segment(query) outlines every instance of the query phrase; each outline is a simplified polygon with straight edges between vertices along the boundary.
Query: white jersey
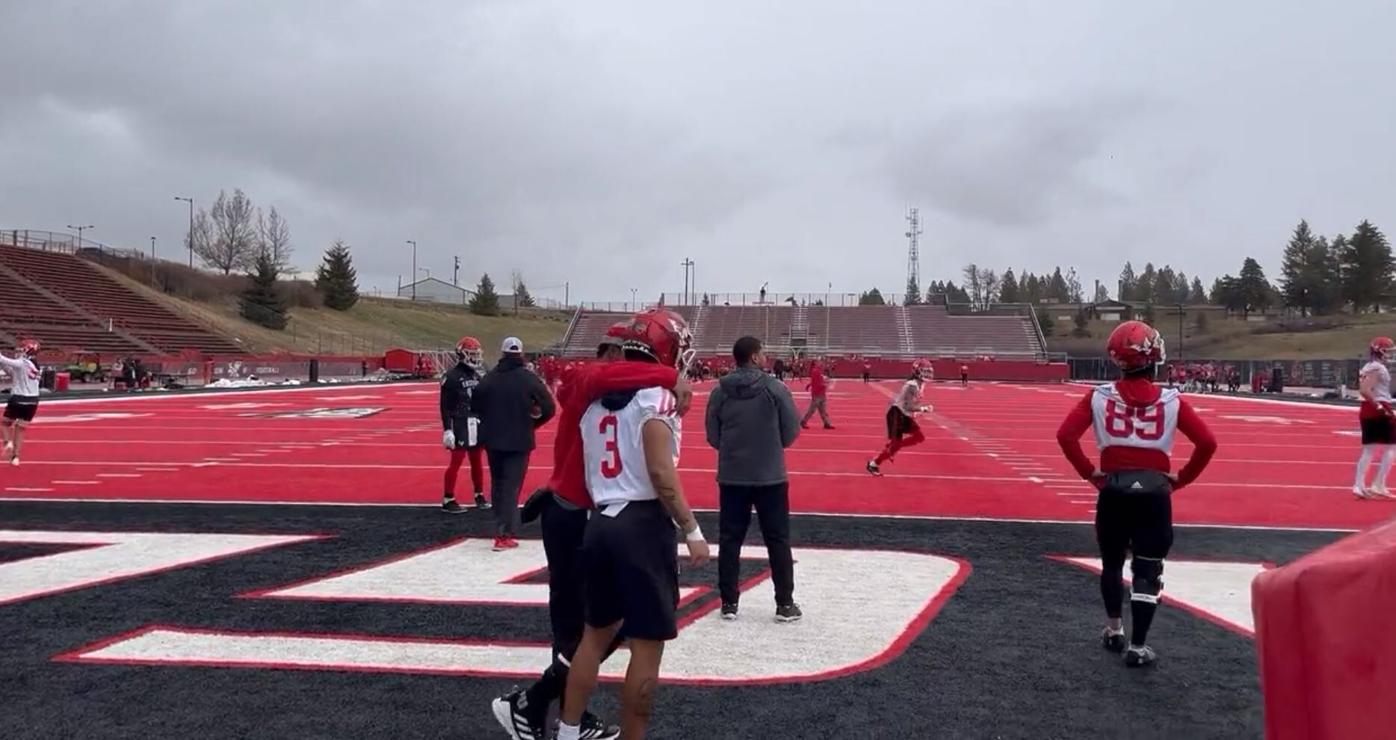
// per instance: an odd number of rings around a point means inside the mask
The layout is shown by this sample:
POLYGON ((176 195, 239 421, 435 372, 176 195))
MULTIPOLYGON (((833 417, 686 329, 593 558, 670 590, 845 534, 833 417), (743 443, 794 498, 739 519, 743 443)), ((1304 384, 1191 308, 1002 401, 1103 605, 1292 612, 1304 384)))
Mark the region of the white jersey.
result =
POLYGON ((12 379, 12 396, 19 396, 36 397, 40 395, 40 371, 28 357, 20 356, 13 359, 0 355, 0 368, 12 379))
POLYGON ((1181 402, 1180 392, 1176 389, 1163 389, 1159 398, 1155 403, 1145 406, 1130 406, 1119 393, 1114 383, 1096 386, 1091 399, 1094 432, 1099 450, 1117 446, 1157 450, 1171 456, 1177 428, 1181 402))
POLYGON ((1392 382, 1390 371, 1384 363, 1377 361, 1372 361, 1363 367, 1361 374, 1364 377, 1371 373, 1375 374, 1377 378, 1376 386, 1373 390, 1373 394, 1377 403, 1385 402, 1390 403, 1393 399, 1391 386, 1392 382))
POLYGON ((681 420, 677 412, 677 401, 671 392, 661 386, 638 391, 628 405, 616 411, 610 411, 599 401, 592 404, 582 418, 581 427, 588 488, 597 509, 619 503, 657 499, 657 495, 649 476, 641 430, 644 424, 655 418, 668 425, 673 432, 672 455, 678 462, 681 436, 681 420))
POLYGON ((902 411, 909 416, 915 415, 921 409, 921 386, 916 381, 907 380, 897 397, 893 400, 892 405, 902 411))

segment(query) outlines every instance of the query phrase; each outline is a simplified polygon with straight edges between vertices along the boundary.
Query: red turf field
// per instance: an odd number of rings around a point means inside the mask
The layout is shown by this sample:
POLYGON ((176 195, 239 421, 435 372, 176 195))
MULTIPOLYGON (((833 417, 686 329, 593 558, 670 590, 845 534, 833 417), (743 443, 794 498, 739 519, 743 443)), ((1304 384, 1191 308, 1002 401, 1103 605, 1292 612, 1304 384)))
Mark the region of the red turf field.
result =
MULTIPOLYGON (((446 452, 440 448, 435 384, 410 384, 118 398, 44 403, 26 444, 22 468, 0 467, 4 498, 425 504, 438 504, 446 452), (273 417, 277 414, 351 407, 382 408, 381 412, 360 418, 273 417)), ((843 380, 833 387, 829 403, 838 430, 822 431, 816 422, 789 453, 793 509, 800 512, 1084 521, 1093 516, 1094 490, 1077 479, 1060 455, 1053 435, 1058 423, 1083 387, 934 384, 927 394, 936 411, 923 420, 928 443, 902 453, 879 480, 863 472, 863 464, 882 444, 883 414, 893 385, 843 380)), ((1348 493, 1356 447, 1354 409, 1214 396, 1191 397, 1219 436, 1220 451, 1200 482, 1174 495, 1175 518, 1179 523, 1357 528, 1396 516, 1396 502, 1358 501, 1348 493)), ((704 388, 688 419, 681 466, 692 504, 715 509, 714 454, 701 438, 704 388)), ((543 431, 527 485, 542 483, 551 462, 552 427, 543 431)), ((796 401, 802 407, 808 398, 796 380, 796 401)), ((462 472, 460 493, 468 494, 468 475, 462 472)))

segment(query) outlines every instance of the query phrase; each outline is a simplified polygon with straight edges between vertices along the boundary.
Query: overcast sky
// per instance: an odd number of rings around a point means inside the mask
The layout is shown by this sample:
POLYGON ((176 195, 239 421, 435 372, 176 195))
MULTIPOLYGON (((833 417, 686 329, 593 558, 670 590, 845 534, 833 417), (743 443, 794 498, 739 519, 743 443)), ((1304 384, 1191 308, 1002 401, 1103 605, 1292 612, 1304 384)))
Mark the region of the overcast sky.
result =
POLYGON ((298 265, 310 270, 333 238, 350 243, 364 290, 391 290, 411 273, 409 238, 420 242, 419 264, 448 279, 453 255, 462 258, 461 283, 520 270, 536 293, 558 298, 570 280, 573 300, 620 299, 682 289, 682 258, 694 258, 700 291, 813 291, 902 290, 905 278, 905 208, 918 205, 923 213, 922 281, 958 276, 964 263, 1047 271, 1057 263, 1113 285, 1123 260, 1165 262, 1208 281, 1255 255, 1274 278, 1287 233, 1301 216, 1322 234, 1348 231, 1363 217, 1396 231, 1396 4, 1389 0, 1201 2, 881 1, 604 2, 600 0, 151 2, 33 0, 0 3, 0 228, 64 229, 66 224, 95 223, 91 236, 111 245, 148 248, 151 234, 166 255, 182 244, 188 213, 172 196, 191 195, 204 206, 222 189, 242 188, 260 205, 276 205, 289 221, 298 265))

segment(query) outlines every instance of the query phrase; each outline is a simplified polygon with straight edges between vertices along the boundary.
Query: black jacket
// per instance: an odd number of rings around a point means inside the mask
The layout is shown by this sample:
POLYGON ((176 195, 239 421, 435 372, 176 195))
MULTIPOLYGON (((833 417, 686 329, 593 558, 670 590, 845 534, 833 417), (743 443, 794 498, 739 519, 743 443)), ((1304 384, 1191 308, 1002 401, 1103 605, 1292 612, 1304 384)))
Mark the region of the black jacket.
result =
POLYGON ((471 411, 480 418, 480 437, 485 449, 504 452, 525 452, 535 449, 534 430, 549 421, 556 412, 555 404, 543 381, 536 375, 528 370, 520 358, 505 356, 481 381, 472 394, 471 411), (538 419, 531 418, 531 410, 536 404, 543 413, 538 419))
POLYGON ((480 376, 474 368, 463 363, 458 363, 446 373, 442 380, 440 396, 440 411, 443 430, 450 430, 462 425, 471 415, 471 402, 474 391, 479 386, 480 376))

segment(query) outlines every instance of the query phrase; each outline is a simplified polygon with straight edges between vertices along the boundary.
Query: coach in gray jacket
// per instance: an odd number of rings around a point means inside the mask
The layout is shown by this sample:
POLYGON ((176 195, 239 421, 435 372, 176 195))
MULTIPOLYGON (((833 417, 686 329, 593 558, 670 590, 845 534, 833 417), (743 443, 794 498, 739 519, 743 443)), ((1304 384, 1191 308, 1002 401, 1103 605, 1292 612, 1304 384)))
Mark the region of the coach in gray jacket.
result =
POLYGON ((799 433, 800 419, 788 387, 765 372, 761 341, 749 336, 740 338, 732 349, 737 368, 723 378, 712 392, 706 410, 706 435, 709 445, 718 451, 717 479, 720 491, 719 550, 719 580, 723 619, 734 620, 738 616, 740 553, 750 522, 752 507, 756 510, 759 525, 767 550, 775 589, 777 622, 794 622, 803 615, 793 599, 793 563, 789 540, 789 501, 784 449, 793 444, 799 433))

